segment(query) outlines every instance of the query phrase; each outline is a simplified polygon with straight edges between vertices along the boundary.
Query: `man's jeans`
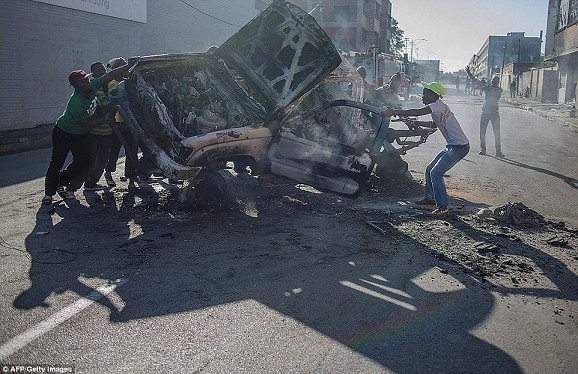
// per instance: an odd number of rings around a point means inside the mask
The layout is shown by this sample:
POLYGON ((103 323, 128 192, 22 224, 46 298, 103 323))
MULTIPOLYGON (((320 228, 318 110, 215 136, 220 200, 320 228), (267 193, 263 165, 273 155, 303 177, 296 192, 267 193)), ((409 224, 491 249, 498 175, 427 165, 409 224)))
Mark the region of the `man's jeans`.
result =
POLYGON ((500 122, 499 112, 490 113, 482 112, 480 123, 480 146, 482 151, 486 152, 486 143, 485 138, 488 125, 489 121, 491 121, 494 135, 495 139, 495 146, 496 154, 500 154, 501 152, 500 122))
POLYGON ((470 148, 469 144, 465 145, 448 145, 434 157, 434 158, 427 166, 425 172, 426 196, 427 199, 435 199, 437 208, 449 206, 448 197, 443 177, 445 173, 449 170, 468 154, 470 148))

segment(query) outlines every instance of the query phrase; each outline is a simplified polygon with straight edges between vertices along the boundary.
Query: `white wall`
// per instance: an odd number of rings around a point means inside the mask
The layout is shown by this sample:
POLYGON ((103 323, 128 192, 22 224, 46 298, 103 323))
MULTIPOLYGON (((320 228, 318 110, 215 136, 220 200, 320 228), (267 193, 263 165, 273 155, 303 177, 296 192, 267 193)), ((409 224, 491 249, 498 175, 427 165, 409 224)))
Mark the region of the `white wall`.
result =
MULTIPOLYGON (((31 0, 0 0, 0 88, 0 131, 35 127, 42 124, 53 123, 63 111, 72 91, 67 80, 70 71, 76 69, 88 70, 92 62, 99 61, 105 62, 114 57, 206 50, 209 46, 221 43, 240 28, 211 18, 180 2, 161 0, 147 0, 147 23, 142 23, 68 8, 31 0)), ((206 13, 235 25, 242 26, 256 15, 255 0, 200 0, 188 2, 206 13)))

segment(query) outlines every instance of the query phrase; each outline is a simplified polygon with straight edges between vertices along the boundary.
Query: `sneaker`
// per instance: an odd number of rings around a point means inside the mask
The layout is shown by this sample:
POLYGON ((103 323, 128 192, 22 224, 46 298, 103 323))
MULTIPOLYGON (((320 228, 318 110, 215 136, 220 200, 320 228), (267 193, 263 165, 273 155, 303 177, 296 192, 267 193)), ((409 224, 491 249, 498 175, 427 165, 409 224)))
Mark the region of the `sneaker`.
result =
POLYGON ((496 157, 501 158, 505 158, 505 155, 501 152, 496 152, 496 157))
POLYGON ((66 190, 64 186, 60 185, 59 184, 56 191, 58 195, 62 198, 65 198, 66 194, 66 190))
POLYGON ((105 178, 106 182, 109 187, 115 187, 116 185, 116 184, 110 172, 105 172, 105 178))
POLYGON ((53 200, 52 196, 48 195, 47 195, 43 197, 42 202, 43 205, 48 205, 52 204, 53 200))
POLYGON ((485 150, 481 150, 477 153, 480 155, 486 155, 486 151, 485 150))
POLYGON ((438 208, 431 212, 426 215, 433 218, 440 218, 449 216, 449 209, 446 207, 442 207, 444 208, 438 208))
POLYGON ((436 203, 434 199, 425 198, 414 202, 418 205, 436 205, 436 203))
POLYGON ((63 198, 67 200, 71 200, 76 199, 76 197, 74 193, 75 192, 70 191, 66 191, 65 196, 63 198))
POLYGON ((85 191, 96 191, 103 190, 107 188, 108 187, 97 184, 93 184, 95 185, 85 185, 84 188, 85 191))

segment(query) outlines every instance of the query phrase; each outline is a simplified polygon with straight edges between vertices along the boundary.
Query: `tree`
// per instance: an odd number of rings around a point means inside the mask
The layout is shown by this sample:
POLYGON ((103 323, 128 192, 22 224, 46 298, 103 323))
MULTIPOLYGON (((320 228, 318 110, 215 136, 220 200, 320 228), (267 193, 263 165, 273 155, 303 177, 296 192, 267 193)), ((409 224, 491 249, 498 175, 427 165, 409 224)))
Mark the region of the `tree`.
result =
POLYGON ((404 31, 398 27, 398 23, 395 18, 391 17, 391 28, 390 26, 391 36, 390 45, 391 53, 398 56, 402 56, 405 45, 404 40, 404 31))

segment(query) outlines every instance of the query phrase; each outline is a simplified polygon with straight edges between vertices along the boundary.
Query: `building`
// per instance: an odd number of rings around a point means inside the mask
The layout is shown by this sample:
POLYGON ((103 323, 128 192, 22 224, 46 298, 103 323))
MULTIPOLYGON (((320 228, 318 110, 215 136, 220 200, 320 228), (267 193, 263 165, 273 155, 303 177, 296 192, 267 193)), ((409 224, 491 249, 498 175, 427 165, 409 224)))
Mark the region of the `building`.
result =
POLYGON ((390 43, 391 37, 390 27, 391 23, 391 11, 392 5, 390 0, 290 0, 288 1, 311 13, 330 37, 338 49, 345 51, 365 52, 375 47, 381 52, 390 53, 391 49, 390 43))
POLYGON ((63 111, 72 91, 67 79, 69 72, 75 69, 88 70, 92 62, 99 61, 105 62, 114 57, 170 53, 170 52, 205 51, 212 45, 219 45, 257 14, 257 6, 264 4, 259 0, 222 0, 200 1, 127 0, 1 0, 0 5, 0 43, 2 47, 0 78, 0 131, 33 127, 54 122, 63 111))
POLYGON ((414 73, 411 77, 413 82, 427 81, 428 82, 436 81, 440 81, 440 60, 416 60, 415 63, 414 73))
POLYGON ((578 0, 550 0, 549 3, 545 50, 546 61, 552 61, 557 62, 558 78, 557 103, 564 103, 576 100, 577 93, 578 59, 578 0))
MULTIPOLYGON (((542 61, 541 54, 542 32, 540 33, 540 37, 526 37, 524 32, 511 32, 504 36, 489 36, 478 52, 471 59, 469 65, 474 75, 480 78, 485 78, 488 82, 494 76, 502 73, 505 66, 511 63, 517 63, 517 65, 539 63, 542 61)), ((516 71, 515 74, 519 74, 523 71, 516 71)))

